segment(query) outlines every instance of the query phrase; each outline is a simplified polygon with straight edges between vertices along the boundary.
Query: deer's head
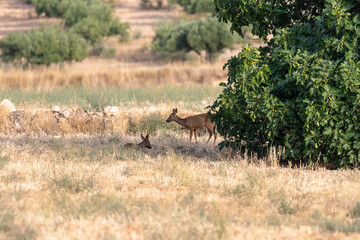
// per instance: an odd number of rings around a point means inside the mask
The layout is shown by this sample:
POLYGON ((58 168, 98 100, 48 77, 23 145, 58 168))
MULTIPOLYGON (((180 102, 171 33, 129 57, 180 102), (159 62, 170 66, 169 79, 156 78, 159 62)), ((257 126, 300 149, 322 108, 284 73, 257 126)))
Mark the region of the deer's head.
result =
POLYGON ((177 108, 174 108, 172 113, 170 115, 166 121, 166 122, 170 122, 175 120, 177 117, 176 113, 177 115, 177 108))
POLYGON ((142 148, 146 148, 151 149, 152 147, 149 140, 149 134, 145 135, 147 136, 145 138, 141 133, 141 138, 143 141, 139 144, 142 148))

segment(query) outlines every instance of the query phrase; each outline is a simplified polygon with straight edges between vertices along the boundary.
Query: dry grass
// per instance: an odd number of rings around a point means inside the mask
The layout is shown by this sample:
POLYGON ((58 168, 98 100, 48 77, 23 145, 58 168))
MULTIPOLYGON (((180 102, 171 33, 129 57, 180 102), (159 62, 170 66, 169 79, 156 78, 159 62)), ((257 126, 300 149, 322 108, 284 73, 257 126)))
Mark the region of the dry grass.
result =
MULTIPOLYGON (((155 133, 163 133, 167 131, 172 131, 180 133, 181 129, 178 125, 166 123, 165 120, 171 111, 171 106, 163 104, 155 105, 150 105, 146 104, 141 107, 137 106, 124 107, 120 107, 116 115, 110 116, 106 116, 103 112, 89 111, 78 108, 69 108, 63 107, 61 112, 54 112, 50 109, 30 109, 22 110, 11 113, 0 111, 0 134, 7 136, 25 135, 28 136, 62 136, 72 134, 92 134, 125 135, 137 133, 141 132, 154 134, 155 133), (63 113, 68 114, 65 118, 63 113)), ((189 110, 183 110, 181 114, 187 116, 199 113, 189 110)), ((184 131, 185 135, 188 132, 184 131)))
POLYGON ((217 84, 218 82, 226 80, 226 72, 222 70, 222 64, 194 64, 187 63, 167 64, 159 66, 139 66, 120 63, 114 60, 89 60, 81 63, 66 65, 62 67, 55 66, 49 67, 40 67, 28 69, 21 69, 13 67, 0 69, 0 89, 4 90, 13 89, 19 89, 28 90, 32 89, 45 90, 61 89, 73 86, 80 86, 88 88, 101 87, 119 87, 124 88, 144 86, 164 85, 175 84, 217 84))
MULTIPOLYGON (((49 105, 59 102, 63 108, 72 101, 69 93, 59 92, 64 95, 59 101, 55 95, 50 102, 35 100, 31 92, 17 92, 12 96, 21 95, 15 102, 20 111, 10 117, 0 111, 0 239, 219 239, 360 239, 360 233, 360 175, 358 170, 329 171, 324 169, 292 168, 280 167, 276 151, 272 150, 265 159, 242 156, 228 150, 219 151, 216 146, 205 145, 206 136, 199 138, 199 144, 188 144, 189 134, 174 123, 166 124, 165 120, 174 106, 180 108, 182 116, 197 113, 212 102, 208 98, 194 100, 191 104, 184 102, 193 96, 185 95, 183 100, 153 98, 158 102, 123 100, 95 94, 89 97, 91 113, 84 112, 84 104, 74 104, 68 118, 59 118, 51 112, 49 105), (140 132, 149 133, 152 149, 139 151, 127 150, 122 147, 127 142, 140 142, 140 132), (117 116, 106 119, 99 110, 105 101, 121 107, 117 116)), ((182 13, 163 10, 139 10, 139 1, 125 0, 108 0, 116 5, 116 15, 132 24, 132 35, 138 34, 139 38, 126 44, 115 43, 113 39, 106 40, 118 50, 115 59, 88 58, 85 62, 68 65, 23 69, 2 65, 0 71, 0 89, 44 90, 65 89, 71 86, 128 88, 159 85, 183 85, 191 82, 201 86, 215 84, 226 79, 226 72, 222 71, 222 65, 231 53, 227 53, 215 64, 205 64, 198 62, 165 64, 151 55, 149 48, 155 25, 165 17, 172 20, 178 18, 182 13)), ((46 20, 33 18, 34 9, 17 0, 0 1, 0 37, 11 31, 29 29, 46 20)), ((177 91, 169 91, 173 96, 177 91)), ((8 96, 3 90, 2 96, 8 96)))
MULTIPOLYGON (((359 170, 344 170, 334 171, 302 167, 288 168, 279 166, 279 154, 274 148, 265 159, 243 156, 227 149, 221 151, 215 146, 205 144, 207 136, 199 137, 199 144, 188 144, 188 132, 182 132, 178 125, 164 122, 172 107, 164 104, 156 104, 149 106, 120 107, 119 115, 108 120, 113 126, 102 131, 96 131, 98 125, 84 120, 81 116, 97 115, 101 113, 84 113, 80 108, 71 112, 69 119, 57 119, 49 109, 38 110, 36 115, 31 112, 31 106, 27 106, 22 114, 23 119, 39 116, 36 120, 40 132, 36 132, 37 127, 26 119, 23 132, 9 131, 1 132, 0 143, 0 239, 289 239, 355 239, 360 237, 360 191, 357 186, 360 179, 359 170), (149 131, 152 148, 139 151, 126 149, 122 146, 128 142, 140 143, 140 131, 149 131)), ((182 114, 186 115, 195 113, 183 106, 182 114)), ((0 126, 9 126, 6 118, 0 126)))
MULTIPOLYGON (((61 89, 73 86, 81 86, 89 88, 98 87, 119 87, 123 88, 143 86, 151 86, 165 84, 216 84, 226 80, 226 72, 221 69, 227 58, 237 52, 227 52, 214 64, 206 63, 196 60, 187 63, 177 62, 171 63, 165 62, 151 52, 151 43, 157 24, 162 21, 171 21, 181 18, 184 13, 179 11, 163 9, 159 10, 144 10, 140 8, 140 1, 124 1, 114 1, 115 7, 115 13, 122 21, 130 23, 132 40, 126 43, 121 43, 115 38, 107 38, 103 44, 104 48, 116 49, 115 57, 111 59, 91 57, 80 63, 75 63, 45 67, 37 67, 26 69, 0 64, 0 89, 22 89, 27 90, 31 89, 44 90, 61 89)), ((20 0, 4 0, 0 5, 0 17, 4 19, 0 23, 0 38, 10 32, 27 30, 38 25, 42 22, 54 23, 52 19, 48 21, 41 17, 34 20, 28 16, 30 11, 34 16, 34 7, 25 4, 20 0)))
POLYGON ((89 136, 56 138, 47 137, 35 138, 24 138, 10 137, 2 139, 0 163, 0 203, 2 207, 0 211, 0 238, 11 239, 206 239, 354 239, 359 237, 360 228, 358 214, 360 190, 356 187, 360 179, 359 171, 330 171, 322 169, 315 170, 282 168, 277 165, 272 165, 276 160, 272 159, 272 163, 237 156, 230 158, 226 151, 220 152, 215 148, 203 144, 188 145, 181 136, 171 134, 151 136, 153 149, 138 152, 123 149, 122 144, 130 140, 127 136, 118 138, 89 136))
MULTIPOLYGON (((59 121, 49 109, 38 109, 36 114, 31 111, 31 106, 25 107, 18 119, 26 119, 21 132, 5 119, 0 125, 10 127, 1 133, 0 143, 0 239, 199 239, 354 239, 360 236, 360 191, 357 187, 360 177, 359 170, 347 170, 331 171, 323 169, 294 168, 280 167, 277 151, 272 150, 265 159, 243 156, 229 150, 220 151, 216 146, 205 144, 207 136, 199 137, 199 144, 188 144, 188 132, 182 132, 178 125, 164 122, 172 107, 164 104, 149 106, 120 107, 119 116, 108 119, 113 128, 104 128, 100 131, 95 130, 100 126, 83 119, 82 115, 93 116, 101 113, 86 113, 79 109, 72 111, 68 120, 63 118, 59 121), (150 131, 151 150, 129 150, 122 147, 126 142, 140 142, 140 131, 150 131)), ((182 114, 186 115, 195 113, 183 106, 182 114)))
MULTIPOLYGON (((243 156, 229 150, 220 151, 216 146, 205 144, 207 136, 199 137, 199 144, 188 144, 188 132, 182 132, 177 124, 165 123, 172 106, 160 103, 151 105, 129 105, 120 108, 119 115, 108 120, 113 126, 96 131, 103 124, 88 121, 80 116, 99 116, 100 113, 86 113, 78 109, 71 112, 68 119, 56 118, 49 109, 38 109, 36 114, 31 111, 32 106, 25 106, 20 119, 25 119, 22 131, 10 127, 7 119, 3 120, 0 141, 0 239, 193 239, 355 239, 360 237, 360 191, 357 186, 360 179, 359 170, 347 170, 331 171, 323 169, 293 168, 280 167, 278 155, 274 149, 265 159, 243 156), (125 149, 123 145, 128 142, 139 143, 140 131, 149 132, 152 148, 139 151, 125 149)), ((181 113, 185 115, 196 113, 183 105, 181 113)))

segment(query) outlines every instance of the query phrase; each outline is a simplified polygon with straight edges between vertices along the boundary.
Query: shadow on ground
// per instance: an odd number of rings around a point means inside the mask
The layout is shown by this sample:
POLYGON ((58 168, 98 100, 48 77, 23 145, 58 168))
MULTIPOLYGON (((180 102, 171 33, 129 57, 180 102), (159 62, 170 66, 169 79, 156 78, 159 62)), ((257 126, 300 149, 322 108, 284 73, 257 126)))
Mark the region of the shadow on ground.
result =
POLYGON ((130 150, 123 148, 124 144, 130 142, 137 144, 140 143, 140 137, 134 136, 106 136, 102 135, 98 136, 45 136, 34 137, 24 136, 12 136, 0 137, 1 148, 7 145, 13 145, 20 150, 24 148, 30 148, 36 155, 49 150, 61 153, 65 151, 81 151, 86 154, 95 154, 100 156, 104 154, 113 154, 117 152, 121 152, 123 153, 137 151, 141 152, 143 156, 147 155, 152 158, 156 158, 160 156, 165 156, 171 152, 186 157, 197 160, 219 161, 229 156, 229 151, 220 151, 217 145, 213 145, 213 138, 207 145, 206 143, 207 137, 201 137, 198 143, 193 142, 189 143, 187 139, 180 139, 173 135, 168 134, 164 136, 150 136, 150 138, 152 149, 130 150))

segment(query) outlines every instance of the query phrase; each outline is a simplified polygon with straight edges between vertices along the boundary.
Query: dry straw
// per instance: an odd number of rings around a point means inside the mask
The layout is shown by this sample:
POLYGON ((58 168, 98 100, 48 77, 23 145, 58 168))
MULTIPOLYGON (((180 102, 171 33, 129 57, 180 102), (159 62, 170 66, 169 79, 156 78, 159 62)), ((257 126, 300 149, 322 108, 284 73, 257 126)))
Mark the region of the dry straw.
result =
POLYGON ((158 66, 137 66, 136 64, 130 65, 113 62, 104 62, 100 60, 96 61, 94 60, 90 62, 67 64, 61 66, 55 65, 48 67, 34 67, 26 69, 11 67, 0 69, 0 89, 18 89, 29 90, 33 89, 42 90, 52 90, 55 88, 65 88, 73 86, 81 86, 87 88, 104 87, 120 87, 122 88, 174 84, 184 84, 188 83, 197 84, 210 84, 226 80, 226 72, 221 70, 221 64, 214 65, 210 64, 205 64, 201 65, 197 64, 169 64, 158 66))

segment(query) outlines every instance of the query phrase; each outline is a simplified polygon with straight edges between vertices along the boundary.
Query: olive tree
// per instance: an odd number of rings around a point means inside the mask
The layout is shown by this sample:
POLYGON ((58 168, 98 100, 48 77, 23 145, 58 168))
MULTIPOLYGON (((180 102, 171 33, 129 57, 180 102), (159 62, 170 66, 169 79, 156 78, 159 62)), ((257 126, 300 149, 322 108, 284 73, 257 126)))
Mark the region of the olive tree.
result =
POLYGON ((208 17, 193 21, 183 22, 179 24, 171 24, 167 23, 160 25, 156 31, 156 34, 153 40, 152 47, 154 51, 162 52, 169 56, 174 57, 181 56, 181 53, 184 53, 194 51, 200 55, 201 51, 205 51, 207 56, 207 60, 214 60, 220 52, 226 48, 232 48, 235 42, 235 36, 231 34, 227 25, 223 23, 219 23, 216 18, 208 16, 208 17))

